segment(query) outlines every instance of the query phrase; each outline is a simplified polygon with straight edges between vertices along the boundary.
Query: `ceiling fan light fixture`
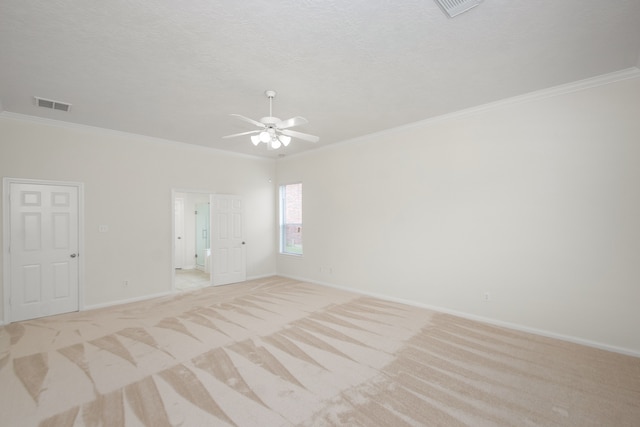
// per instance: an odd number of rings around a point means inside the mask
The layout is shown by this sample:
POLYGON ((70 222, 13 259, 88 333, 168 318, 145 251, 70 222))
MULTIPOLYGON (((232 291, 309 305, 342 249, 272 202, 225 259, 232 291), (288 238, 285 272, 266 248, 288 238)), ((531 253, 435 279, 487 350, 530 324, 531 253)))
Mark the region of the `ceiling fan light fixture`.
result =
POLYGON ((271 139, 271 135, 266 131, 262 131, 259 135, 260 141, 263 142, 268 143, 271 139))
POLYGON ((279 135, 278 138, 284 147, 287 147, 291 141, 291 137, 284 135, 279 135))
POLYGON ((247 135, 252 135, 250 139, 253 145, 257 147, 263 142, 266 144, 269 150, 276 150, 281 147, 287 147, 291 142, 293 138, 301 139, 312 142, 317 142, 319 137, 289 129, 293 127, 307 124, 308 120, 300 116, 296 116, 286 120, 282 120, 273 116, 272 105, 273 99, 276 95, 275 91, 268 90, 264 92, 269 101, 269 116, 263 117, 258 121, 239 114, 230 114, 243 121, 255 125, 261 129, 245 132, 241 132, 221 137, 224 138, 230 138, 247 135))

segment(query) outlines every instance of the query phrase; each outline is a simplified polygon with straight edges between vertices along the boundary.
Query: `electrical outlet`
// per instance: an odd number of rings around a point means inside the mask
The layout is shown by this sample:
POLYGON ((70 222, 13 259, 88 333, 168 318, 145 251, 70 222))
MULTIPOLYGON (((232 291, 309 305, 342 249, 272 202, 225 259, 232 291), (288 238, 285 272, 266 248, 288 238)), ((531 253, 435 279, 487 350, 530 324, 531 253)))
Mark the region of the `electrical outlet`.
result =
POLYGON ((491 301, 491 296, 489 292, 484 292, 482 296, 482 300, 485 302, 491 301))

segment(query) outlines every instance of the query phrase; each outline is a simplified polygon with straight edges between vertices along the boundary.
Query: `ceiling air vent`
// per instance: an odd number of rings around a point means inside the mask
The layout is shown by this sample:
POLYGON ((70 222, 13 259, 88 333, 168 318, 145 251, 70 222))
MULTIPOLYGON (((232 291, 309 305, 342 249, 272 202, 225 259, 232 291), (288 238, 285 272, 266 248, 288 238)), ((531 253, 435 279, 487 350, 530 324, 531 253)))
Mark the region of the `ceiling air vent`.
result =
POLYGON ((70 110, 71 104, 66 103, 62 102, 38 97, 34 97, 37 105, 39 107, 47 108, 67 112, 70 110))
POLYGON ((440 5, 444 12, 448 14, 452 18, 462 13, 467 11, 476 6, 480 4, 482 0, 435 0, 440 5))

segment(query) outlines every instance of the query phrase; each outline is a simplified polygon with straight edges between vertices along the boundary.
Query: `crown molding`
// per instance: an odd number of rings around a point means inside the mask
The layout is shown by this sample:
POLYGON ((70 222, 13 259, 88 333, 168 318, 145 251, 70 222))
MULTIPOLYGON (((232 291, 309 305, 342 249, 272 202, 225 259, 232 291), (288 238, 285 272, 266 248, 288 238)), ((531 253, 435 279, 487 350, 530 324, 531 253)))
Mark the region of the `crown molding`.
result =
POLYGON ((525 103, 532 102, 555 97, 566 94, 573 93, 630 79, 636 78, 640 78, 640 68, 636 67, 629 68, 606 74, 548 88, 504 99, 442 115, 386 130, 373 134, 367 136, 383 134, 389 131, 403 130, 431 124, 453 119, 472 116, 480 113, 504 108, 525 103))
POLYGON ((142 141, 155 143, 159 143, 171 146, 200 151, 214 152, 228 156, 236 157, 255 160, 262 160, 274 162, 275 159, 223 150, 216 148, 155 137, 94 126, 80 124, 58 120, 10 112, 0 110, 0 118, 38 124, 66 129, 71 129, 124 138, 133 138, 142 141))
POLYGON ((323 150, 336 149, 345 144, 356 143, 375 137, 394 134, 401 131, 433 124, 449 120, 473 116, 480 113, 504 108, 516 105, 555 97, 626 80, 640 77, 640 67, 631 67, 622 70, 540 90, 520 95, 441 115, 372 133, 360 136, 325 146, 312 150, 292 155, 282 160, 286 160, 300 156, 310 155, 323 150))
POLYGON ((425 120, 417 123, 429 122, 433 120, 440 120, 462 116, 466 116, 486 111, 524 103, 536 101, 576 92, 626 80, 640 77, 640 68, 636 67, 632 67, 626 69, 565 84, 556 86, 493 102, 452 113, 425 120))
POLYGON ((638 67, 632 67, 610 73, 536 91, 445 114, 345 140, 299 153, 288 155, 284 158, 269 158, 223 150, 215 148, 138 134, 98 127, 73 123, 64 121, 4 111, 0 100, 0 118, 4 118, 70 129, 74 129, 93 132, 122 137, 135 138, 139 140, 166 144, 188 149, 213 151, 222 154, 242 158, 275 162, 313 154, 325 150, 335 149, 345 144, 356 143, 373 137, 394 134, 400 131, 433 124, 448 120, 472 116, 484 112, 549 98, 635 78, 640 78, 640 63, 638 67))

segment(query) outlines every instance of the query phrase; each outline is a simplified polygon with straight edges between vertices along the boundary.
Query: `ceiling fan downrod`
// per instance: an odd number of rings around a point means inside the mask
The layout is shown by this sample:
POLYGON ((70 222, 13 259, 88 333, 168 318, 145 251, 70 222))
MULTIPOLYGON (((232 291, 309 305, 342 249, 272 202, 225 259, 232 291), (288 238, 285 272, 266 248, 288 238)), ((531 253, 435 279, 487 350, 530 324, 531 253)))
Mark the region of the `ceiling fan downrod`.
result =
POLYGON ((273 117, 272 110, 272 103, 273 99, 276 95, 276 92, 272 90, 267 90, 266 92, 265 90, 265 95, 269 98, 269 102, 270 108, 269 117, 273 117))

